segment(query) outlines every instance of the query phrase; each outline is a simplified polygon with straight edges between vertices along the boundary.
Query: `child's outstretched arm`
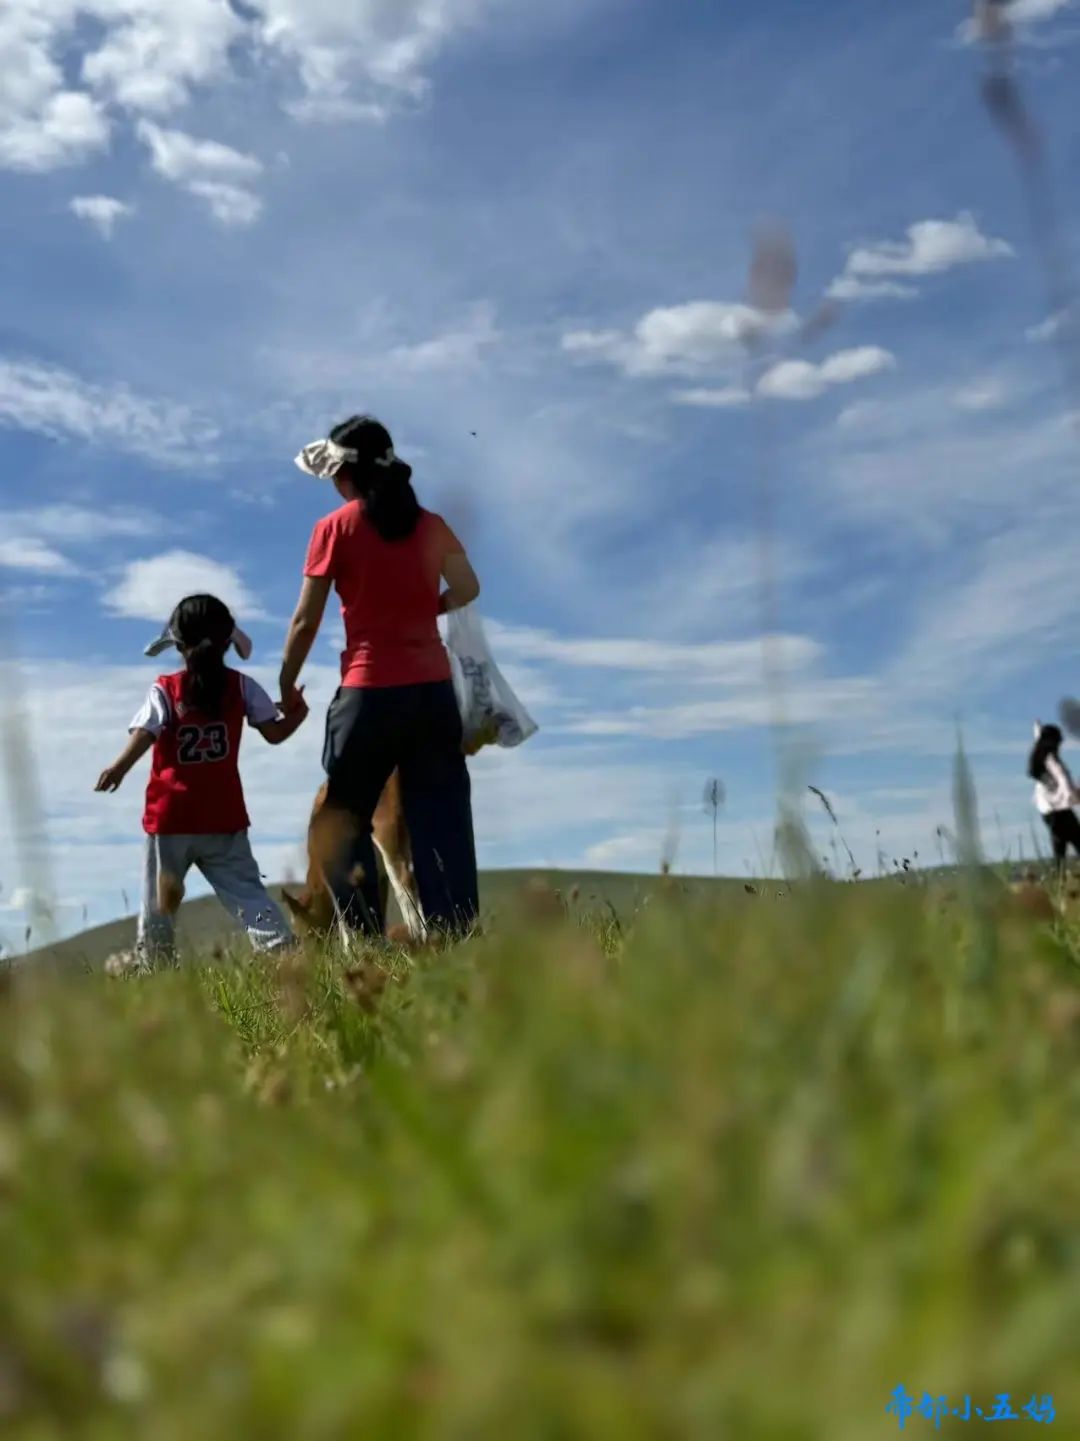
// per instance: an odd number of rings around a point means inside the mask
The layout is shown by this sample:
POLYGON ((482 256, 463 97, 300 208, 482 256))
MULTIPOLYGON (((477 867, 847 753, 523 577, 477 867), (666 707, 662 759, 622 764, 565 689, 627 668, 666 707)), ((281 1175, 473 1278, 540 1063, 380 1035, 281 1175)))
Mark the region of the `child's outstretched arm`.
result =
POLYGON ((306 719, 309 713, 309 709, 303 697, 303 686, 292 692, 292 700, 288 711, 280 718, 256 724, 255 727, 268 743, 276 746, 284 743, 296 732, 306 719))
POLYGON ((102 772, 95 787, 95 792, 114 792, 118 790, 127 774, 133 767, 155 744, 155 736, 146 730, 136 729, 132 733, 124 750, 114 763, 102 772))

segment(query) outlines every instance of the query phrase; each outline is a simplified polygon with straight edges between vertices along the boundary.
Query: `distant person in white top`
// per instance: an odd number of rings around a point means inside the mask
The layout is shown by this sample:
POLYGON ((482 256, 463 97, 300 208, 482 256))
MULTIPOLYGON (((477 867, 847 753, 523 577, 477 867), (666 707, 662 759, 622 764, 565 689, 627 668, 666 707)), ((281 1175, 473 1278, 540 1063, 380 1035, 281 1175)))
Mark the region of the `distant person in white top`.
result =
POLYGON ((1058 726, 1035 723, 1036 740, 1029 760, 1029 774, 1035 782, 1035 803, 1051 834, 1055 859, 1060 870, 1064 868, 1069 845, 1080 856, 1080 821, 1072 808, 1080 802, 1080 795, 1068 770, 1058 756, 1064 735, 1058 726))

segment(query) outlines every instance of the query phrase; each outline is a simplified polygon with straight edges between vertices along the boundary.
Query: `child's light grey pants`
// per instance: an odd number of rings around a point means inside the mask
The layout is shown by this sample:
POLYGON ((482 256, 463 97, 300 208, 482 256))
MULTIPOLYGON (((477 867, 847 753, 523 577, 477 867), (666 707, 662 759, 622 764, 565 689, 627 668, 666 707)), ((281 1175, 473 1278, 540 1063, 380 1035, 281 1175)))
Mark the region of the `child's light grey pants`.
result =
POLYGON ((169 905, 169 893, 176 890, 194 864, 201 872, 231 916, 243 927, 256 951, 272 952, 292 943, 294 937, 279 907, 265 889, 245 831, 226 835, 171 835, 145 836, 143 892, 137 932, 137 950, 146 963, 171 959, 175 950, 175 920, 161 904, 169 905))

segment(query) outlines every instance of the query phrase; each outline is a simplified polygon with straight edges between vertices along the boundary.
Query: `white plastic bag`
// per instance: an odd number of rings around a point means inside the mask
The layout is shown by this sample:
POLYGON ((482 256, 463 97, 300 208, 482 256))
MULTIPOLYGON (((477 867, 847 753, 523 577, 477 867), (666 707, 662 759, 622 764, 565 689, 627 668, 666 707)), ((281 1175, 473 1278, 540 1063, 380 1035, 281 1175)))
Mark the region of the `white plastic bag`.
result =
POLYGON ((493 744, 503 748, 515 748, 535 734, 538 728, 497 667, 491 654, 479 615, 471 605, 449 613, 447 620, 447 646, 450 658, 454 686, 463 723, 465 754, 474 755, 486 745, 493 744))

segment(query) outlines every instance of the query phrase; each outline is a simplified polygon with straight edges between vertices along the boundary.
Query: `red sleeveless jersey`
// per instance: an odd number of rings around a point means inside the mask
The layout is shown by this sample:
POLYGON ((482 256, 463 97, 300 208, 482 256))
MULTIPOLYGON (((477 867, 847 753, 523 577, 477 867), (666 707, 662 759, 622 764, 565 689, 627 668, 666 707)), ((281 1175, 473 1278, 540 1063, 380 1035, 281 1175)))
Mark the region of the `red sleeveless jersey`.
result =
POLYGON ((151 835, 203 835, 234 834, 250 827, 238 764, 246 710, 240 673, 229 669, 221 716, 212 718, 183 703, 184 672, 158 678, 157 682, 167 698, 170 718, 155 742, 143 821, 144 832, 151 835))

